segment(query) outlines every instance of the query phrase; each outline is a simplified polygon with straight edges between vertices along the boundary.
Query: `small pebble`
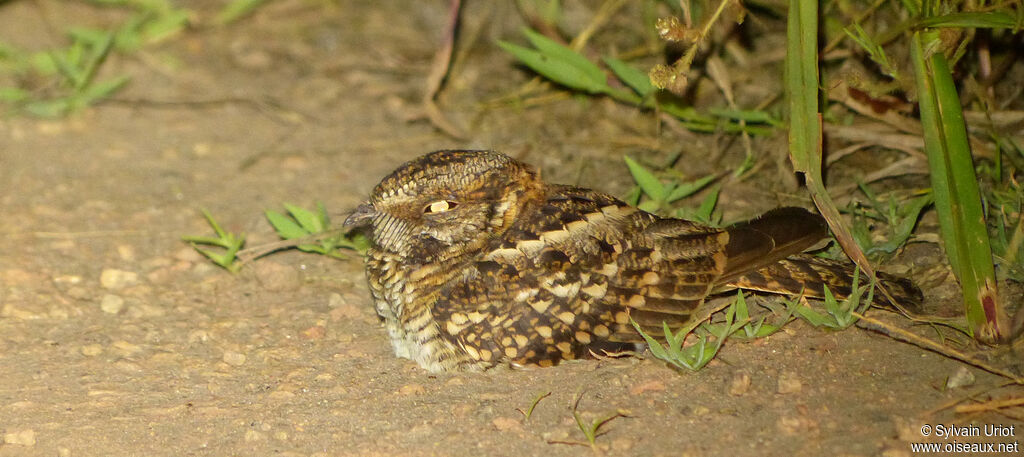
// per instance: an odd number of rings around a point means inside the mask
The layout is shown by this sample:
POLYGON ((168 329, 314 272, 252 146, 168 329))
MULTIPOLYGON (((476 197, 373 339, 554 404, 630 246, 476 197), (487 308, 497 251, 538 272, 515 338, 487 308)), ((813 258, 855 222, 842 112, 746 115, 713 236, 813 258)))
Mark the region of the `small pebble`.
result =
POLYGON ((110 268, 106 268, 101 272, 100 283, 103 288, 110 290, 118 290, 136 283, 138 279, 138 274, 134 272, 110 268))
POLYGON ((451 413, 454 417, 458 418, 467 417, 471 413, 476 411, 476 406, 472 404, 459 404, 451 408, 451 413))
POLYGON ((791 371, 784 371, 779 374, 777 392, 781 394, 799 393, 802 389, 802 383, 796 373, 791 371))
POLYGON ((777 419, 776 426, 777 430, 785 436, 798 436, 805 437, 810 432, 817 430, 818 426, 816 421, 806 417, 796 416, 782 416, 777 419))
POLYGON ((110 314, 118 314, 124 307, 124 299, 118 295, 110 294, 105 294, 101 300, 100 307, 103 312, 110 314))
POLYGON ((240 353, 232 351, 226 351, 223 356, 223 361, 228 364, 234 366, 240 366, 244 364, 246 360, 246 356, 240 353))
POLYGON ((748 392, 751 384, 751 379, 749 374, 745 372, 737 372, 731 379, 728 393, 733 396, 741 396, 748 392))
POLYGON ((6 444, 26 446, 34 446, 36 442, 35 430, 31 429, 16 431, 4 433, 2 442, 6 444))

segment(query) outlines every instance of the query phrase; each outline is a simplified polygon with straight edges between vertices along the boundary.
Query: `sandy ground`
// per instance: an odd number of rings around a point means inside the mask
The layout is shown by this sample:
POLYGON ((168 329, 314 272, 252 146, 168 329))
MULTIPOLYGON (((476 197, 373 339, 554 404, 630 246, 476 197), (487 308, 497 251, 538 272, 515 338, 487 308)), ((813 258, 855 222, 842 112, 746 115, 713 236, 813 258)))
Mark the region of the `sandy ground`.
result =
MULTIPOLYGON (((625 152, 657 163, 683 144, 686 155, 718 150, 722 138, 659 129, 657 116, 598 98, 561 98, 536 107, 481 104, 512 92, 529 78, 492 44, 495 38, 518 40, 519 20, 508 3, 490 17, 479 4, 469 6, 466 23, 474 44, 463 50, 440 104, 453 121, 470 132, 467 140, 450 139, 423 120, 418 101, 445 19, 445 1, 326 4, 293 0, 272 4, 250 19, 226 28, 206 27, 130 57, 113 59, 104 72, 133 75, 131 86, 116 99, 60 121, 13 117, 0 122, 0 456, 283 455, 287 456, 404 455, 769 455, 909 456, 923 424, 1016 425, 1014 436, 988 439, 996 444, 1021 441, 1021 421, 993 413, 958 415, 943 407, 970 395, 1006 397, 1000 378, 869 331, 826 332, 797 322, 774 336, 750 343, 729 341, 716 360, 699 373, 676 372, 655 360, 634 358, 568 363, 548 369, 431 375, 393 354, 371 306, 359 259, 336 260, 291 251, 266 257, 233 276, 207 262, 179 238, 211 232, 198 211, 207 207, 228 230, 246 232, 251 246, 277 239, 261 215, 287 201, 309 207, 319 200, 339 216, 362 200, 379 178, 405 160, 437 148, 495 147, 539 166, 548 180, 583 184, 622 195, 632 183, 620 158, 625 152), (606 424, 594 448, 564 443, 586 441, 572 417, 576 398, 587 422, 619 412, 625 415, 606 424), (947 377, 973 375, 969 387, 945 388, 947 377), (543 394, 529 420, 520 413, 543 394)), ((76 4, 19 1, 0 5, 0 39, 25 46, 51 44, 64 22, 113 14, 76 4)), ((775 151, 760 159, 762 177, 733 184, 722 193, 725 216, 739 218, 777 205, 805 202, 777 179, 775 151)), ((896 268, 915 275, 938 263, 937 249, 926 247, 896 268)), ((683 161, 682 173, 696 178, 719 164, 696 155, 683 161)), ((950 284, 924 278, 930 301, 949 301, 950 284)), ((781 136, 756 141, 759 148, 779 150, 786 140, 781 136)), ((742 152, 721 158, 732 168, 742 160, 742 152)))

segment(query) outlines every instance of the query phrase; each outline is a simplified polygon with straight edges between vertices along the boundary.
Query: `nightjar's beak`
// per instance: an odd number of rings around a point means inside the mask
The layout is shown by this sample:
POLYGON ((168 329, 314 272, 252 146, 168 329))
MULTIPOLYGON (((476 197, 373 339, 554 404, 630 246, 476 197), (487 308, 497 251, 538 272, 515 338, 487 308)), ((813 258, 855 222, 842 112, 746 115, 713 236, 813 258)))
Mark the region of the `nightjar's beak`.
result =
POLYGON ((343 227, 357 227, 366 226, 370 224, 377 213, 371 202, 364 202, 357 207, 346 219, 343 223, 343 227))

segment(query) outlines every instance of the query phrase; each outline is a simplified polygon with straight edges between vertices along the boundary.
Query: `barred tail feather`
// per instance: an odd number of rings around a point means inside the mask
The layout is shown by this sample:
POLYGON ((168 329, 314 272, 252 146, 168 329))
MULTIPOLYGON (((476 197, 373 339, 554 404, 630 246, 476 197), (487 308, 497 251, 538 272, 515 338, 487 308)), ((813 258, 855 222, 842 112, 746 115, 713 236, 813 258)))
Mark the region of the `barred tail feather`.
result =
MULTIPOLYGON (((826 285, 837 298, 846 298, 851 294, 854 266, 849 263, 804 255, 788 258, 743 275, 727 283, 729 287, 785 294, 803 294, 810 297, 823 298, 826 285)), ((911 309, 919 308, 923 300, 922 292, 910 280, 883 273, 878 273, 879 282, 900 306, 911 309)), ((873 298, 876 305, 890 305, 884 294, 876 293, 873 298)), ((860 285, 868 284, 869 279, 861 274, 860 285)))

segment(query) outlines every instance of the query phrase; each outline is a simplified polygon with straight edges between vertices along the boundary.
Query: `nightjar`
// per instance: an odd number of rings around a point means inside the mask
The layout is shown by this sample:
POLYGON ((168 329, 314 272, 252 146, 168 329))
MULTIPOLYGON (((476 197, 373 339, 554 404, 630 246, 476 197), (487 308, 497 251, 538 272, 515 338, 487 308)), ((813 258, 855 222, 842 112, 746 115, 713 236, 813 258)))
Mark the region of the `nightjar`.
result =
MULTIPOLYGON (((347 227, 364 227, 372 245, 366 256, 366 273, 377 312, 383 320, 397 356, 410 358, 431 372, 485 369, 502 363, 545 366, 644 341, 629 322, 631 318, 652 335, 662 334, 662 321, 677 329, 699 314, 708 298, 738 288, 775 293, 821 296, 825 284, 839 296, 850 293, 852 265, 800 254, 828 235, 823 219, 801 208, 777 208, 756 219, 724 228, 713 228, 685 220, 659 217, 633 207, 609 195, 584 188, 544 183, 534 168, 495 151, 442 150, 422 156, 399 167, 376 186, 369 201, 360 205, 344 222, 347 227)), ((907 281, 883 275, 880 279, 900 303, 920 302, 920 291, 907 281)))

